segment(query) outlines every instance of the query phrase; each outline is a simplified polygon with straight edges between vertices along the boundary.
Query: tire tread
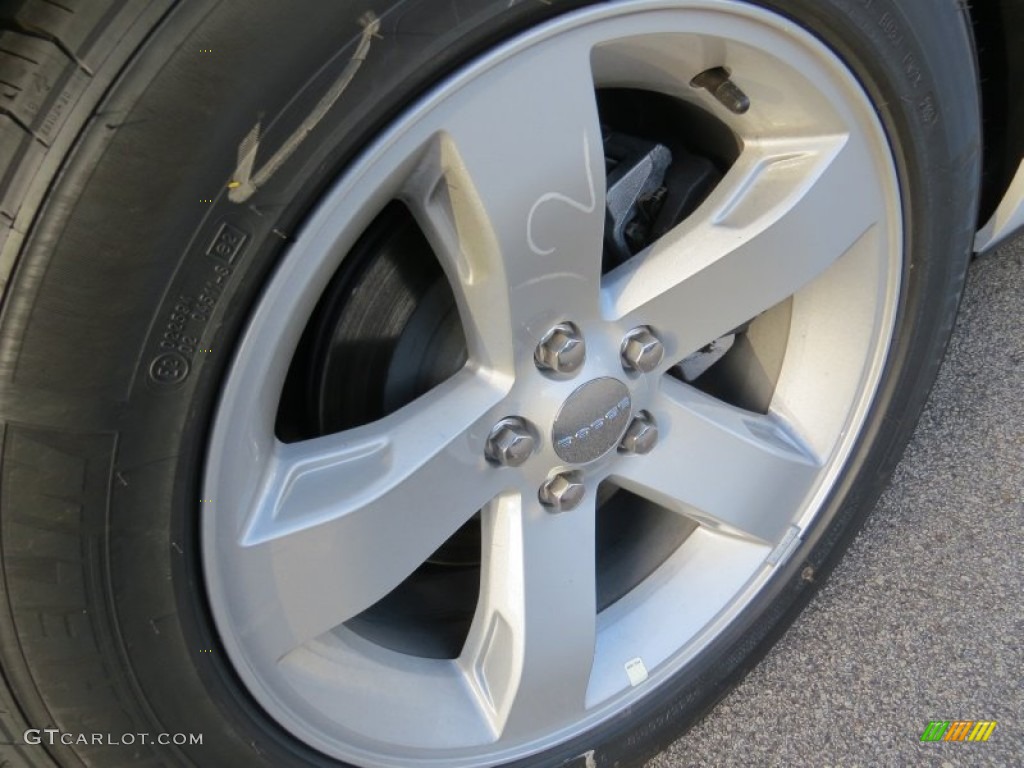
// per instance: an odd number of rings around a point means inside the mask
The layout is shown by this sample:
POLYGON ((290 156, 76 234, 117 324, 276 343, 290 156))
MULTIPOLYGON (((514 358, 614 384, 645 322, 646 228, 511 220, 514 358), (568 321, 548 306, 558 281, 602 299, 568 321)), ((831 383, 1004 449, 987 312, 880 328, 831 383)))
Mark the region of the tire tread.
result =
MULTIPOLYGON (((88 88, 98 76, 104 83, 112 81, 123 62, 111 53, 139 20, 152 13, 154 4, 132 0, 5 0, 0 6, 0 297, 17 262, 24 238, 40 207, 27 193, 34 184, 50 184, 82 124, 81 114, 95 110, 98 95, 84 103, 88 88), (68 120, 77 109, 78 120, 68 120)), ((9 519, 0 534, 3 577, 0 581, 0 768, 48 768, 83 764, 68 747, 25 744, 26 729, 55 727, 63 713, 48 707, 36 681, 43 678, 51 694, 59 692, 65 705, 71 691, 84 712, 95 706, 117 706, 112 688, 91 676, 102 657, 82 606, 81 574, 71 577, 76 563, 32 556, 34 545, 56 537, 71 538, 72 550, 87 551, 89 542, 80 533, 56 530, 67 521, 58 516, 48 521, 36 518, 9 519), (33 641, 30 665, 21 642, 26 639, 33 641), (20 539, 15 557, 8 549, 20 539)), ((2 446, 4 464, 14 459, 9 443, 2 446)), ((129 751, 123 756, 129 761, 142 757, 129 751)), ((0 435, 11 436, 10 425, 0 435)))
POLYGON ((75 112, 94 78, 111 63, 113 46, 154 5, 140 0, 5 0, 0 6, 0 297, 7 284, 24 236, 37 211, 37 205, 26 205, 28 188, 38 183, 49 184, 56 169, 43 162, 48 152, 63 139, 70 115, 75 112))

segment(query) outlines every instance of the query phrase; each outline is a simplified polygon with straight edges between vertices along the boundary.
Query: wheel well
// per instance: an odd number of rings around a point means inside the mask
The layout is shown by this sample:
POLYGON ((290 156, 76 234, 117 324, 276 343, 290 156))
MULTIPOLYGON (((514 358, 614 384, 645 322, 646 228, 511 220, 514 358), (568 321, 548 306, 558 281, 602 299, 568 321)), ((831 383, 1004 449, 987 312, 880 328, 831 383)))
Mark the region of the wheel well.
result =
POLYGON ((989 219, 1003 196, 1024 155, 1024 99, 1018 91, 1024 79, 1024 37, 1020 30, 1024 29, 1024 0, 977 0, 968 4, 973 29, 981 89, 984 145, 981 203, 979 213, 979 226, 989 219))

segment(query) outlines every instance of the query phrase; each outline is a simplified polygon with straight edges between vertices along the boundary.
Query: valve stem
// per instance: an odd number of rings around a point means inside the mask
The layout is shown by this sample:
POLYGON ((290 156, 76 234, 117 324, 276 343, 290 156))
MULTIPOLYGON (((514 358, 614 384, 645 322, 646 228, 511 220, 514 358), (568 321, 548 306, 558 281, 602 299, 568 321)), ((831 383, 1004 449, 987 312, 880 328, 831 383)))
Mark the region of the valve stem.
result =
POLYGON ((691 86, 704 88, 724 106, 735 114, 743 114, 747 112, 750 106, 749 98, 731 79, 729 71, 723 67, 714 67, 700 73, 691 80, 691 86))

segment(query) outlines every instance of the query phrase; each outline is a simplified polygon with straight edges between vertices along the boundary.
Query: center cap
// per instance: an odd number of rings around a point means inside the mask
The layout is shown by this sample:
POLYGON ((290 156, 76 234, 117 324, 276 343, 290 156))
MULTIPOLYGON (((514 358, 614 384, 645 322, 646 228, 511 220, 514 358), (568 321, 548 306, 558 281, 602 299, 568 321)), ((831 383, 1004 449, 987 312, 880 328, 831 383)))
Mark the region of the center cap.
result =
POLYGON ((556 454, 567 463, 584 464, 598 459, 619 443, 629 423, 631 408, 631 401, 627 387, 619 380, 607 377, 592 380, 576 389, 563 403, 556 416, 552 430, 552 440, 556 454))

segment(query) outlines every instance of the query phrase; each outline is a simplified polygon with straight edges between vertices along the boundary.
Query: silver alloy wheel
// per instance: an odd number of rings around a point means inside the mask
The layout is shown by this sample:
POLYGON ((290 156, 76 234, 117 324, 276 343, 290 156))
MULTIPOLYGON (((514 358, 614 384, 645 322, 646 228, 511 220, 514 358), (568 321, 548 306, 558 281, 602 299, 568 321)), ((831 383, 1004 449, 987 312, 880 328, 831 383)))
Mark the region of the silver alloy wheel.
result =
POLYGON ((764 586, 814 520, 852 448, 876 389, 892 335, 902 262, 901 206, 892 153, 870 100, 842 62, 808 33, 778 15, 736 1, 680 0, 599 6, 563 16, 504 45, 451 78, 398 119, 329 192, 281 262, 244 334, 216 412, 203 489, 202 524, 204 567, 211 608, 226 651, 249 692, 284 728, 319 751, 359 765, 487 765, 528 755, 580 734, 633 704, 693 659, 764 586), (457 375, 378 422, 289 445, 276 439, 274 419, 292 352, 331 275, 378 212, 394 198, 405 202, 426 234, 455 292, 470 359, 457 375), (742 143, 737 161, 699 209, 651 247, 606 275, 601 273, 604 191, 595 86, 650 89, 698 105, 724 121, 742 143), (482 509, 483 565, 477 614, 459 659, 423 659, 382 648, 343 626, 394 588, 477 511, 482 509), (595 608, 595 502, 604 480, 700 523, 684 543, 638 586, 598 614, 595 608), (762 313, 784 308, 785 355, 766 414, 740 411, 665 374, 689 354, 762 313), (633 416, 646 411, 658 426, 658 444, 646 455, 608 450, 580 465, 562 461, 550 437, 556 416, 578 387, 605 377, 623 382, 633 416), (548 330, 569 320, 586 336, 586 362, 565 381, 538 372, 534 352, 548 330), (537 450, 520 466, 495 466, 484 454, 493 425, 513 415, 537 427, 537 450), (619 350, 628 331, 649 326, 665 348, 662 361, 649 373, 624 372, 619 350), (691 79, 715 65, 729 69, 752 104, 743 115, 731 113, 691 79), (560 471, 582 474, 588 493, 575 509, 551 515, 537 490, 560 471))

